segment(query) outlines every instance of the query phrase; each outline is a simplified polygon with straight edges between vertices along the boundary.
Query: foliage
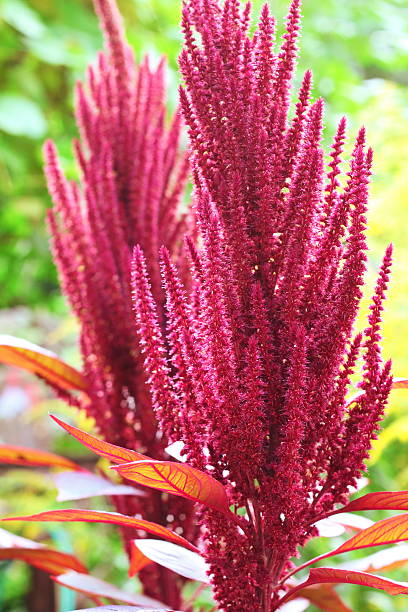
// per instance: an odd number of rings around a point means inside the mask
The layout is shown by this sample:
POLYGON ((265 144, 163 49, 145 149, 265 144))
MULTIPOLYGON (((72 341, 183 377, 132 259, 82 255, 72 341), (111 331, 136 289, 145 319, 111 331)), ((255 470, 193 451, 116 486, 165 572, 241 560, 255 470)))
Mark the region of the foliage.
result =
MULTIPOLYGON (((40 174, 39 144, 45 134, 46 118, 62 153, 62 163, 68 176, 75 178, 76 173, 67 144, 75 129, 67 118, 69 114, 66 92, 71 88, 73 75, 81 75, 85 56, 89 59, 101 43, 87 4, 79 2, 74 25, 63 3, 57 2, 51 7, 35 1, 27 5, 21 0, 8 0, 3 6, 4 28, 14 59, 5 66, 17 67, 15 74, 9 71, 6 93, 0 99, 0 134, 3 141, 4 180, 3 185, 8 202, 2 211, 0 220, 4 239, 5 251, 0 254, 4 278, 17 266, 24 262, 23 279, 29 266, 37 265, 36 276, 29 274, 30 283, 21 283, 19 275, 14 274, 3 295, 4 303, 36 303, 51 290, 56 298, 48 301, 50 307, 60 306, 41 228, 45 201, 40 174), (35 233, 27 222, 28 218, 37 225, 35 233), (22 80, 20 76, 30 72, 30 78, 22 80), (41 258, 32 258, 36 248, 41 258), (31 198, 24 197, 29 189, 31 198)), ((396 212, 403 201, 404 185, 400 152, 404 142, 403 94, 399 86, 384 83, 384 78, 403 85, 405 81, 402 42, 404 22, 400 17, 404 10, 400 3, 376 0, 367 7, 354 0, 342 9, 339 4, 330 0, 325 6, 325 15, 310 1, 305 8, 304 63, 314 65, 319 76, 323 75, 317 90, 330 100, 332 110, 328 114, 329 132, 340 109, 355 113, 362 103, 372 103, 372 125, 379 114, 386 115, 391 105, 390 123, 374 133, 381 159, 375 188, 379 195, 379 204, 374 210, 374 250, 369 262, 371 272, 376 268, 380 252, 391 231, 398 238, 397 253, 407 248, 399 225, 392 226, 398 214, 389 215, 384 228, 381 212, 381 193, 392 175, 397 178, 390 188, 389 198, 396 212), (343 44, 345 34, 348 44, 343 44), (363 76, 365 87, 360 84, 363 76), (376 223, 376 214, 381 221, 376 223)), ((165 51, 169 56, 170 66, 171 100, 176 101, 175 61, 180 40, 178 29, 178 12, 169 2, 136 2, 122 4, 130 25, 130 39, 140 55, 142 51, 165 51)), ((377 457, 390 454, 387 444, 403 437, 406 418, 401 408, 391 412, 389 434, 379 441, 375 451, 377 457)), ((385 321, 391 340, 396 325, 406 324, 399 309, 391 309, 392 315, 385 321)), ((400 343, 393 341, 400 373, 404 371, 405 356, 400 343)), ((146 485, 146 468, 159 467, 156 461, 135 472, 138 479, 143 471, 146 485)), ((277 2, 274 11, 280 17, 287 2, 277 2)), ((177 479, 182 474, 185 479, 189 469, 173 468, 177 479)), ((389 603, 376 593, 372 602, 377 598, 385 611, 389 603)), ((395 303, 402 300, 401 293, 396 286, 393 294, 395 303)), ((373 470, 374 478, 384 486, 380 473, 373 470)), ((391 464, 387 468, 389 478, 396 478, 391 464)), ((334 598, 333 593, 322 590, 321 597, 334 598)), ((198 605, 212 607, 212 603, 204 604, 205 590, 198 605)), ((324 578, 321 573, 311 572, 311 578, 324 578)), ((84 578, 72 576, 73 583, 83 582, 84 578)), ((395 590, 401 587, 387 583, 386 588, 395 590)), ((360 600, 354 607, 360 609, 365 606, 360 600)), ((363 119, 370 115, 366 105, 363 119)), ((319 595, 318 591, 314 601, 318 606, 319 595)), ((163 465, 164 475, 168 476, 167 467, 163 465)), ((354 599, 362 596, 353 591, 354 599)))
MULTIPOLYGON (((48 308, 64 310, 59 295, 55 272, 51 262, 43 221, 49 201, 45 191, 42 169, 41 148, 44 137, 51 137, 57 142, 65 167, 72 177, 76 174, 70 150, 70 139, 76 135, 72 112, 72 93, 74 81, 83 75, 84 70, 101 46, 101 38, 89 0, 53 1, 3 0, 0 6, 0 35, 3 43, 0 58, 0 72, 3 76, 0 98, 0 281, 2 288, 0 306, 46 304, 48 308)), ((313 64, 319 79, 315 95, 322 95, 329 101, 329 124, 333 127, 335 118, 345 111, 352 118, 364 106, 364 123, 369 124, 367 110, 377 98, 386 109, 380 116, 391 115, 384 81, 393 82, 399 91, 408 83, 404 43, 408 21, 404 0, 373 0, 368 4, 361 0, 351 0, 346 3, 327 0, 323 9, 319 0, 308 0, 304 7, 304 31, 308 33, 302 40, 301 70, 313 64)), ((157 0, 148 3, 143 0, 123 1, 119 4, 125 16, 130 40, 136 50, 138 59, 147 51, 157 58, 159 54, 167 54, 172 71, 169 76, 169 92, 174 105, 176 101, 176 63, 181 40, 179 29, 179 6, 175 1, 157 0)), ((272 8, 280 24, 286 8, 286 0, 274 0, 272 8)), ((388 182, 403 164, 396 161, 397 165, 387 171, 388 182)), ((373 133, 377 134, 377 121, 373 120, 373 133)), ((259 9, 262 1, 256 0, 254 8, 259 9)))

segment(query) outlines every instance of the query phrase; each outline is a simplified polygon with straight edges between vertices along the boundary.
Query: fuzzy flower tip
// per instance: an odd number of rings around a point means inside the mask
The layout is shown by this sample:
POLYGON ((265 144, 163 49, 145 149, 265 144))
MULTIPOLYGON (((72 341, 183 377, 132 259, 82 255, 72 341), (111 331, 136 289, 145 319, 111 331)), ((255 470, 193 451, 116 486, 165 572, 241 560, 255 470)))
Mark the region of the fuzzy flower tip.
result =
POLYGON ((142 273, 135 274, 136 311, 146 353, 146 365, 152 384, 155 410, 183 441, 190 462, 219 479, 227 488, 232 506, 246 509, 251 531, 244 534, 212 511, 205 514, 206 558, 210 565, 215 596, 222 611, 272 610, 280 604, 276 586, 292 558, 313 533, 313 522, 343 501, 360 474, 383 412, 391 385, 390 364, 383 365, 379 346, 381 311, 391 263, 391 246, 386 252, 370 312, 368 328, 355 337, 353 329, 361 298, 366 266, 366 213, 372 151, 366 148, 364 129, 358 134, 345 179, 340 181, 346 122, 341 119, 326 166, 322 146, 323 100, 310 101, 311 72, 305 73, 293 114, 289 112, 292 80, 296 62, 300 15, 300 0, 292 0, 281 47, 274 49, 274 20, 265 4, 253 36, 249 34, 249 6, 242 8, 237 0, 185 0, 182 25, 185 43, 179 60, 184 82, 179 95, 189 132, 196 208, 201 239, 198 251, 189 239, 193 288, 188 296, 166 252, 162 252, 162 274, 166 293, 167 327, 166 337, 143 333, 157 324, 151 296, 142 273), (346 399, 357 361, 363 360, 361 394, 350 404, 346 399), (171 401, 158 401, 171 392, 171 401))
MULTIPOLYGON (((158 433, 157 422, 146 387, 142 354, 132 312, 130 255, 134 244, 139 243, 144 250, 156 300, 163 302, 159 268, 158 245, 165 244, 175 259, 179 261, 187 217, 180 214, 179 206, 188 170, 186 156, 180 152, 179 139, 182 120, 180 112, 176 112, 168 128, 165 120, 167 112, 164 94, 164 62, 152 69, 147 58, 138 66, 125 38, 120 15, 113 0, 94 0, 105 41, 105 51, 99 54, 96 65, 89 67, 86 84, 78 83, 76 95, 76 115, 81 137, 74 147, 81 175, 79 184, 67 180, 62 171, 54 144, 48 141, 44 148, 48 186, 54 205, 48 216, 53 251, 63 290, 79 322, 81 350, 91 400, 85 408, 107 441, 139 451, 157 459, 166 458, 167 438, 158 433)), ((149 520, 166 525, 167 516, 173 517, 168 527, 181 530, 194 538, 195 528, 191 522, 191 503, 171 500, 163 501, 158 493, 153 492, 146 498, 116 497, 117 510, 129 515, 144 513, 149 520), (180 512, 186 519, 179 523, 180 512)), ((174 607, 179 607, 179 581, 166 570, 150 566, 140 574, 146 593, 174 607)), ((134 530, 125 534, 127 542, 135 537, 134 530)), ((159 317, 163 321, 164 313, 161 307, 159 317)))

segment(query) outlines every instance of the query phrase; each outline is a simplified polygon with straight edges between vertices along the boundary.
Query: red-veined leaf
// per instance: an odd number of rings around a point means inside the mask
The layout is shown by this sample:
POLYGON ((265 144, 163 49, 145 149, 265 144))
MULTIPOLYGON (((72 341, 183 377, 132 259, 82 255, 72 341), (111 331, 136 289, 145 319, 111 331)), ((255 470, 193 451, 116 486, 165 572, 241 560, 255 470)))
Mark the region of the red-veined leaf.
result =
POLYGON ((53 453, 32 448, 10 445, 0 445, 0 463, 5 463, 14 465, 33 466, 37 466, 58 467, 78 471, 82 471, 82 467, 78 465, 66 458, 53 453))
POLYGON ((296 592, 298 597, 307 599, 308 601, 321 610, 325 612, 353 612, 344 602, 340 597, 332 586, 328 584, 319 584, 296 592))
POLYGON ((114 463, 119 463, 149 459, 149 458, 142 454, 136 452, 104 441, 75 427, 68 424, 57 417, 51 414, 51 418, 61 427, 85 446, 97 454, 108 459, 114 463))
POLYGON ((212 477, 203 472, 188 465, 167 461, 159 461, 150 460, 146 461, 139 461, 111 467, 120 473, 125 478, 145 486, 183 497, 202 504, 231 516, 236 517, 229 511, 228 500, 224 486, 212 477))
POLYGON ((408 540, 408 514, 402 514, 376 522, 372 526, 362 530, 358 533, 335 549, 312 559, 301 565, 293 569, 290 573, 286 575, 285 580, 299 571, 321 560, 340 554, 364 548, 395 543, 408 540))
POLYGON ((406 378, 394 378, 393 381, 392 385, 392 389, 404 389, 408 388, 408 379, 406 378))
POLYGON ((53 510, 32 515, 4 518, 3 521, 25 521, 66 522, 91 522, 112 524, 124 527, 131 527, 142 530, 181 545, 195 552, 197 548, 182 537, 177 534, 158 524, 141 519, 128 516, 113 512, 97 511, 81 509, 62 509, 60 510, 53 510))
POLYGON ((154 563, 147 557, 146 557, 136 545, 136 540, 132 540, 130 544, 130 563, 128 575, 131 577, 135 576, 138 572, 149 564, 154 563))
POLYGON ((372 572, 379 572, 381 573, 393 570, 408 564, 408 545, 403 544, 398 546, 394 546, 388 549, 379 551, 369 556, 353 561, 347 563, 346 567, 340 565, 339 567, 343 569, 348 569, 357 571, 372 572))
POLYGON ((77 573, 79 572, 71 571, 54 578, 57 583, 71 589, 85 594, 91 597, 103 597, 115 601, 132 604, 141 607, 155 608, 159 607, 163 610, 167 609, 161 602, 142 595, 136 594, 128 593, 102 580, 87 574, 77 573))
POLYGON ((335 568, 315 568, 310 570, 308 579, 295 587, 286 594, 280 602, 283 603, 301 592, 303 597, 307 592, 302 590, 316 584, 354 584, 378 589, 386 591, 390 595, 408 594, 408 583, 404 582, 398 582, 381 577, 368 573, 348 570, 335 568))
POLYGON ((22 368, 38 375, 60 388, 66 390, 77 390, 87 392, 87 384, 85 379, 79 371, 67 364, 50 351, 22 339, 7 335, 0 335, 0 361, 4 363, 22 368))
POLYGON ((208 574, 210 570, 202 556, 183 547, 178 546, 172 543, 159 540, 145 539, 135 540, 134 543, 144 555, 153 561, 187 578, 205 583, 209 582, 208 574))
POLYGON ((408 510, 408 491, 386 491, 382 492, 376 492, 367 494, 350 502, 341 509, 336 511, 336 515, 338 513, 354 511, 375 510, 408 510))
POLYGON ((0 531, 0 560, 21 560, 35 567, 53 575, 64 573, 70 570, 73 570, 85 573, 87 570, 81 562, 72 555, 48 548, 42 545, 27 539, 14 535, 2 529, 0 531))
POLYGON ((105 478, 96 475, 90 472, 84 471, 80 473, 76 472, 62 472, 52 475, 51 477, 58 491, 57 501, 62 502, 89 498, 97 496, 130 495, 145 496, 145 492, 130 486, 124 485, 116 484, 105 478))

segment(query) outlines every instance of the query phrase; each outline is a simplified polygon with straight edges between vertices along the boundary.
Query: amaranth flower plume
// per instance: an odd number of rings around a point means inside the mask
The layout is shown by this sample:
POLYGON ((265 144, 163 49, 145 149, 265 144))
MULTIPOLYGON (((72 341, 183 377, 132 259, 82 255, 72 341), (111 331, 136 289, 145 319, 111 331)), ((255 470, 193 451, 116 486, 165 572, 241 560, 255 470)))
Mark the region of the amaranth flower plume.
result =
MULTIPOLYGON (((147 58, 138 66, 124 36, 121 18, 113 0, 94 0, 105 39, 106 51, 99 54, 96 65, 89 68, 86 87, 79 83, 77 89, 76 114, 82 140, 74 143, 81 174, 80 183, 70 182, 63 176, 53 142, 45 144, 46 174, 54 205, 48 217, 54 255, 64 292, 80 324, 81 349, 91 402, 84 407, 88 414, 95 418, 97 428, 107 441, 133 449, 158 459, 167 457, 164 451, 168 441, 158 432, 156 419, 146 387, 146 380, 132 308, 130 280, 130 252, 135 243, 141 244, 146 254, 156 300, 163 302, 159 271, 158 246, 164 243, 177 260, 180 255, 181 238, 188 219, 178 211, 188 171, 187 157, 179 152, 181 117, 179 111, 174 115, 171 125, 167 129, 164 90, 164 61, 152 70, 147 58)), ((180 529, 194 539, 191 504, 183 500, 164 500, 160 493, 150 491, 147 498, 116 497, 114 503, 119 511, 129 515, 143 514, 152 521, 168 525, 173 529, 180 529)), ((140 572, 145 592, 178 608, 180 579, 163 568, 151 566, 140 572)), ((134 529, 124 533, 126 541, 134 537, 134 529)))
POLYGON ((275 24, 265 4, 254 36, 249 35, 250 6, 240 7, 238 0, 185 0, 183 12, 184 49, 179 60, 185 85, 180 92, 184 116, 188 124, 201 248, 188 241, 195 290, 188 295, 166 248, 162 249, 162 273, 167 299, 167 333, 162 335, 152 295, 142 248, 135 249, 133 276, 138 326, 143 339, 154 406, 170 437, 182 439, 189 463, 214 476, 227 487, 230 504, 246 510, 245 530, 214 511, 204 511, 205 555, 210 566, 214 591, 220 609, 237 612, 268 611, 279 608, 280 584, 298 550, 315 532, 314 523, 346 498, 362 471, 372 441, 376 434, 391 386, 390 363, 382 364, 379 327, 381 311, 391 263, 391 246, 385 253, 366 331, 356 335, 353 329, 362 295, 366 265, 366 212, 372 153, 366 146, 364 129, 359 132, 343 187, 340 178, 346 123, 341 119, 326 168, 322 146, 323 101, 310 102, 312 74, 305 73, 292 120, 288 118, 300 20, 300 0, 292 1, 281 48, 274 50, 275 24), (358 359, 364 362, 359 396, 350 404, 346 398, 358 359))

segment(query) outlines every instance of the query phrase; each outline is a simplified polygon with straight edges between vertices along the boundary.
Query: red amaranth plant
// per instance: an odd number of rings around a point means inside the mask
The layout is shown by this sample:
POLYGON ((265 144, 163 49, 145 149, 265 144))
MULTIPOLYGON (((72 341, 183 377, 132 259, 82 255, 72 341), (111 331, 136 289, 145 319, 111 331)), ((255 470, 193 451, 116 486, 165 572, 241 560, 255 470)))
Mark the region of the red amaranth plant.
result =
MULTIPOLYGON (((133 269, 138 325, 146 347, 146 367, 157 413, 168 437, 182 439, 188 463, 223 482, 234 510, 246 509, 246 519, 232 521, 212 510, 204 512, 205 558, 209 564, 213 588, 220 609, 233 611, 276 610, 285 599, 281 588, 292 567, 291 559, 316 531, 314 523, 346 502, 351 487, 362 472, 391 388, 390 361, 383 365, 379 346, 381 310, 391 262, 391 246, 386 250, 370 312, 369 323, 363 334, 354 334, 353 328, 360 302, 366 264, 365 220, 372 151, 366 149, 364 129, 358 133, 344 187, 340 188, 340 167, 345 136, 345 120, 340 121, 326 170, 321 146, 323 101, 310 102, 311 72, 305 73, 292 120, 288 118, 300 19, 299 0, 291 4, 282 46, 274 52, 274 20, 265 4, 254 36, 249 36, 250 7, 240 8, 238 1, 185 0, 183 14, 184 47, 179 61, 185 84, 181 91, 182 106, 189 129, 196 206, 202 244, 198 253, 190 241, 194 294, 189 298, 165 247, 162 251, 162 274, 167 300, 167 333, 163 339, 141 248, 136 249, 133 269), (349 402, 346 397, 359 356, 364 362, 358 397, 349 402)), ((132 469, 120 472, 129 478, 132 469)))
MULTIPOLYGON (((158 252, 160 244, 166 244, 176 260, 180 257, 181 238, 187 227, 187 214, 181 214, 179 206, 188 173, 187 156, 180 152, 179 141, 182 120, 178 110, 167 128, 163 59, 153 70, 147 58, 137 66, 132 50, 125 41, 121 18, 113 0, 95 0, 95 6, 104 35, 106 51, 99 54, 96 65, 89 67, 86 84, 78 83, 76 101, 76 115, 81 138, 73 144, 81 173, 79 184, 65 178, 59 164, 54 144, 50 141, 45 144, 46 174, 54 206, 48 216, 53 251, 62 286, 80 326, 80 346, 83 359, 83 379, 80 386, 88 394, 85 401, 72 395, 70 385, 61 388, 61 379, 50 380, 49 371, 36 371, 51 382, 61 397, 86 410, 87 414, 95 419, 97 428, 107 441, 146 453, 157 459, 166 459, 167 439, 159 432, 146 385, 146 378, 132 308, 130 278, 130 255, 134 244, 141 244, 146 254, 156 300, 163 302, 160 280, 158 252)), ((165 499, 163 493, 151 491, 147 497, 115 496, 113 502, 118 511, 128 515, 141 515, 183 533, 194 540, 195 528, 191 504, 185 500, 165 499)), ((180 602, 181 579, 163 568, 151 565, 139 573, 146 593, 176 608, 180 602)), ((124 529, 125 540, 128 550, 136 532, 124 529)))

